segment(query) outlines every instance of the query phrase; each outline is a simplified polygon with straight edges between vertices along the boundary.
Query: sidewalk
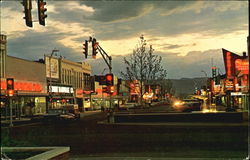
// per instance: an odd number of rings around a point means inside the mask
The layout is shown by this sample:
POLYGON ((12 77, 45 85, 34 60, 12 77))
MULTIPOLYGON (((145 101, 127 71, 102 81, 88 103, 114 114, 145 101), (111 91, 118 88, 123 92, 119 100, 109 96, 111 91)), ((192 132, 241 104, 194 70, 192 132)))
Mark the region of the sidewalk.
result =
MULTIPOLYGON (((18 119, 13 119, 12 122, 13 126, 21 125, 33 123, 36 123, 36 121, 31 119, 32 118, 22 118, 18 119)), ((1 127, 6 127, 10 126, 10 119, 6 119, 8 120, 1 120, 1 127)))

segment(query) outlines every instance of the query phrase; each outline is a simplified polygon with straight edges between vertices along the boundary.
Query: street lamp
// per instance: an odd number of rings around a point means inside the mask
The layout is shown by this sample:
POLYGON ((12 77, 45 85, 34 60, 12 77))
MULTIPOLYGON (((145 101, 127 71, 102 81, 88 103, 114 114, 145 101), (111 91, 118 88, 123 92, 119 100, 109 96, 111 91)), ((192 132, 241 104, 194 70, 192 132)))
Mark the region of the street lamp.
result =
MULTIPOLYGON (((207 73, 203 70, 200 71, 204 73, 206 78, 205 83, 206 94, 207 94, 209 101, 209 107, 210 109, 211 101, 211 93, 212 92, 208 91, 207 82, 208 78, 207 73)), ((205 101, 205 103, 206 103, 206 102, 205 101)))
POLYGON ((207 73, 203 70, 200 71, 204 73, 206 78, 207 78, 207 73))
POLYGON ((51 97, 52 87, 52 79, 51 66, 51 59, 53 55, 55 52, 59 52, 59 50, 55 49, 53 49, 49 58, 49 63, 50 77, 49 90, 50 99, 51 105, 51 109, 52 107, 52 101, 51 97))

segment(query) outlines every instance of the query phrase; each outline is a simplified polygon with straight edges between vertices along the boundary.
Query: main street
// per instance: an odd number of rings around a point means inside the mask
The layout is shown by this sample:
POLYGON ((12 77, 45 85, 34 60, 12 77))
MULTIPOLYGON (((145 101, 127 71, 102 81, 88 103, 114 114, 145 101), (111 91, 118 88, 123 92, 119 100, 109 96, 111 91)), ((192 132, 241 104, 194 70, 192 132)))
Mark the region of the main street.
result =
POLYGON ((79 121, 66 123, 42 124, 30 126, 14 127, 10 129, 2 129, 2 146, 70 146, 70 159, 78 158, 81 159, 87 159, 99 157, 112 157, 116 159, 127 157, 147 158, 148 157, 157 158, 155 157, 184 158, 245 158, 247 155, 247 125, 242 123, 233 124, 229 123, 225 124, 221 123, 201 123, 197 124, 189 123, 161 123, 136 125, 132 124, 118 124, 96 123, 98 122, 106 120, 106 113, 100 112, 97 112, 84 116, 79 121))

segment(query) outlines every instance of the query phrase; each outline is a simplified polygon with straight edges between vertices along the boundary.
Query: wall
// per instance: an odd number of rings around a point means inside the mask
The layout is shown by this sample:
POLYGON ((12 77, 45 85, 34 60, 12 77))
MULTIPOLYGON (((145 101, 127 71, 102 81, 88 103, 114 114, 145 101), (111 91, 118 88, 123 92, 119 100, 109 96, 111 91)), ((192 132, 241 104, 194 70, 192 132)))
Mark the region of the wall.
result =
POLYGON ((7 56, 6 59, 6 77, 22 80, 27 81, 33 81, 37 82, 46 83, 45 65, 41 63, 30 61, 14 57, 10 56, 7 56))

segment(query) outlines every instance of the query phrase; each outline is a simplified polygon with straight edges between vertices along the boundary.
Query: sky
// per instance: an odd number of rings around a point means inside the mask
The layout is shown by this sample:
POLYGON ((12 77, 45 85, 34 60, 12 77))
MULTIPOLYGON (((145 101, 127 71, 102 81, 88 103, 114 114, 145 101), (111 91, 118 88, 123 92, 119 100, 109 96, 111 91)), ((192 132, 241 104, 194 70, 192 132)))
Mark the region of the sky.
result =
MULTIPOLYGON (((101 47, 113 58, 112 62, 113 72, 119 76, 121 71, 125 68, 123 61, 124 57, 128 57, 139 42, 141 34, 143 35, 148 45, 152 45, 154 49, 154 54, 162 56, 162 64, 167 71, 167 78, 174 79, 211 76, 211 66, 217 66, 221 74, 225 73, 222 54, 222 47, 237 54, 242 55, 242 51, 247 51, 248 21, 248 1, 242 1, 150 1, 146 0, 142 1, 73 1, 47 0, 47 11, 46 26, 44 27, 37 22, 33 22, 33 28, 25 26, 23 7, 19 1, 2 0, 0 3, 1 7, 1 34, 6 34, 8 39, 7 46, 7 54, 13 56, 31 60, 37 60, 44 57, 45 54, 50 54, 54 48, 59 50, 58 55, 64 56, 67 59, 78 62, 82 61, 90 63, 92 67, 92 74, 104 74, 108 72, 108 68, 99 53, 94 60, 90 55, 86 60, 82 52, 82 45, 84 41, 89 39, 89 36, 95 37, 101 47)), ((37 21, 37 2, 32 0, 32 11, 33 21, 37 21)))

